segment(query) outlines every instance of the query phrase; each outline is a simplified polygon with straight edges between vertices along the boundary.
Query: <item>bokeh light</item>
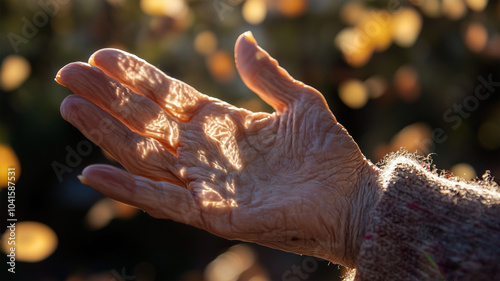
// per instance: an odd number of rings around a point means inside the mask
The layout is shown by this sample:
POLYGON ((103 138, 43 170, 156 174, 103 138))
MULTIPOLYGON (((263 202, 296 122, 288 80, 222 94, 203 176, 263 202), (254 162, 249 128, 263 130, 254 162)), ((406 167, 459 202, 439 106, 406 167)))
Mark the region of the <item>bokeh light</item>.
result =
POLYGON ((14 168, 15 176, 10 178, 14 180, 9 182, 17 182, 19 178, 21 173, 21 169, 19 160, 16 154, 13 149, 9 146, 5 144, 0 144, 0 189, 8 186, 9 178, 8 173, 10 168, 14 168))
POLYGON ((352 66, 359 67, 365 65, 370 59, 374 51, 382 52, 388 49, 393 41, 400 46, 405 47, 411 47, 415 42, 419 36, 422 26, 422 18, 418 12, 414 9, 409 7, 402 8, 395 13, 380 9, 368 8, 364 6, 359 2, 347 2, 341 9, 341 17, 345 23, 352 25, 341 30, 336 36, 334 40, 335 45, 341 50, 347 63, 352 66))
POLYGON ((244 244, 239 244, 232 247, 220 255, 207 266, 205 270, 205 281, 224 281, 247 280, 269 281, 270 280, 267 275, 262 271, 256 263, 256 257, 254 251, 248 246, 244 244), (242 275, 246 276, 241 280, 242 275))
POLYGON ((416 152, 421 155, 426 155, 430 151, 431 139, 431 130, 430 126, 424 123, 418 122, 405 127, 395 135, 391 141, 391 151, 397 151, 401 148, 404 148, 411 153, 416 152))
POLYGON ((144 13, 153 16, 168 16, 174 18, 180 18, 186 15, 188 11, 188 7, 184 0, 141 0, 140 5, 141 3, 141 8, 144 13))
POLYGON ((394 76, 394 87, 398 95, 403 101, 411 103, 417 101, 420 95, 420 87, 418 75, 414 68, 408 65, 406 65, 399 68, 396 72, 394 76))
POLYGON ((488 2, 488 0, 465 0, 466 3, 468 7, 472 10, 476 12, 479 12, 484 10, 488 2))
POLYGON ((306 11, 307 5, 307 0, 275 0, 277 1, 273 1, 275 6, 280 13, 288 17, 297 17, 301 15, 306 11))
POLYGON ((106 226, 110 223, 112 219, 117 218, 128 219, 132 217, 137 213, 137 209, 131 206, 109 198, 103 198, 97 202, 91 207, 86 216, 85 220, 87 225, 90 229, 95 230, 100 229, 106 226))
POLYGON ((5 57, 0 67, 0 87, 5 91, 12 91, 16 89, 21 86, 24 81, 30 76, 31 71, 31 67, 28 61, 24 57, 17 55, 10 55, 5 57))
POLYGON ((488 33, 485 27, 481 23, 475 22, 470 22, 466 27, 465 31, 464 40, 466 45, 471 51, 476 52, 481 52, 485 47, 487 43, 488 37, 488 33))
MULTIPOLYGON (((72 61, 84 61, 97 49, 111 47, 122 49, 141 57, 170 76, 187 83, 200 92, 256 112, 275 112, 272 108, 246 87, 237 74, 234 62, 234 42, 243 31, 251 30, 257 40, 293 77, 321 91, 333 112, 352 135, 367 158, 374 162, 403 147, 418 154, 435 153, 436 168, 443 169, 464 162, 480 171, 489 169, 497 182, 499 177, 500 130, 498 86, 489 87, 478 78, 497 83, 500 54, 500 2, 482 0, 336 1, 282 0, 221 0, 205 1, 167 0, 17 1, 2 1, 1 27, 5 34, 0 63, 0 182, 6 187, 6 165, 16 166, 16 200, 19 219, 38 219, 56 230, 60 239, 58 248, 50 257, 35 264, 19 264, 18 280, 117 280, 122 268, 139 280, 204 280, 205 266, 217 256, 228 251, 234 260, 225 264, 231 276, 245 267, 230 247, 234 243, 168 220, 156 220, 128 205, 109 199, 79 182, 76 177, 89 164, 102 163, 121 166, 114 158, 95 146, 90 155, 79 154, 78 145, 85 137, 60 117, 59 105, 71 91, 54 83, 53 77, 59 68, 72 61), (50 13, 50 8, 56 9, 45 25, 35 24, 32 17, 50 13), (15 50, 7 36, 12 33, 26 38, 15 50), (67 167, 60 178, 50 165, 56 162, 67 167), (481 99, 476 110, 473 97, 486 97, 488 89, 490 93, 486 100, 481 99), (48 7, 36 3, 57 3, 61 5, 48 7), (79 255, 87 245, 97 246, 79 255)), ((255 251, 253 263, 236 278, 250 281, 281 280, 284 272, 303 261, 302 257, 253 245, 246 245, 255 251), (259 270, 258 256, 265 262, 259 270)), ((308 280, 338 280, 337 267, 327 266, 309 274, 308 280)), ((118 67, 130 68, 126 61, 120 61, 118 67)), ((0 276, 1 281, 9 274, 4 271, 0 276)), ((472 174, 458 171, 456 175, 472 174)), ((8 190, 0 189, 5 197, 8 190)), ((226 272, 223 265, 218 272, 226 272)))
POLYGON ((206 63, 209 71, 212 76, 216 80, 221 83, 225 83, 229 82, 234 78, 235 74, 235 69, 233 57, 227 51, 223 50, 219 50, 207 57, 206 63))
POLYGON ((339 87, 339 96, 343 103, 349 107, 353 109, 358 109, 364 107, 368 100, 368 93, 367 89, 363 83, 359 80, 355 79, 351 79, 342 83, 339 87))
POLYGON ((452 171, 453 175, 464 179, 467 180, 471 180, 475 178, 477 176, 475 170, 470 164, 464 163, 458 163, 451 168, 451 173, 452 171))
POLYGON ((370 12, 369 16, 365 17, 358 25, 358 29, 364 33, 365 37, 373 42, 372 43, 375 50, 379 52, 385 51, 392 44, 394 33, 394 17, 389 13, 385 11, 381 10, 375 10, 370 12))
POLYGON ((104 198, 100 200, 91 207, 86 216, 86 223, 89 228, 95 230, 102 228, 107 225, 108 225, 110 221, 114 218, 111 199, 104 198))
POLYGON ((487 149, 492 150, 496 149, 500 147, 500 126, 497 124, 493 122, 486 122, 480 125, 477 135, 477 137, 479 142, 483 147, 487 149))
POLYGON ((344 23, 351 25, 355 25, 361 21, 361 20, 367 16, 368 12, 364 6, 360 1, 347 1, 342 7, 340 11, 340 16, 344 23))
POLYGON ((422 0, 420 3, 420 8, 422 11, 427 17, 434 18, 438 17, 442 15, 441 6, 440 0, 422 0))
POLYGON ((194 47, 197 52, 202 55, 209 55, 213 53, 217 48, 218 42, 216 35, 211 31, 202 31, 196 35, 194 42, 194 47))
POLYGON ((380 97, 386 92, 388 87, 388 83, 386 79, 383 76, 379 75, 374 75, 366 80, 364 83, 368 91, 369 95, 370 98, 375 99, 380 97))
POLYGON ((377 159, 383 159, 387 154, 398 151, 402 148, 411 153, 416 153, 420 155, 425 155, 429 153, 433 145, 432 140, 432 131, 429 125, 425 123, 421 122, 417 122, 406 126, 398 132, 393 136, 389 143, 382 143, 377 146, 375 150, 375 154, 377 159))
POLYGON ((345 59, 348 64, 355 67, 359 67, 365 65, 370 59, 372 55, 373 51, 373 44, 372 40, 364 40, 361 38, 362 34, 357 29, 353 28, 345 28, 337 34, 334 41, 336 45, 341 51, 345 59))
POLYGON ((467 8, 463 0, 443 0, 442 4, 443 8, 443 14, 447 17, 452 20, 457 20, 461 18, 466 14, 467 10, 467 8))
POLYGON ((255 262, 255 258, 254 254, 251 249, 247 245, 240 244, 230 248, 229 250, 219 256, 206 267, 205 274, 207 281, 222 281, 226 280, 228 281, 237 280, 240 274, 251 266, 255 262))
POLYGON ((242 8, 242 15, 246 22, 247 22, 253 25, 257 25, 263 22, 265 18, 267 13, 267 9, 266 4, 264 0, 247 0, 244 4, 242 8))
MULTIPOLYGON (((33 221, 24 221, 20 222, 17 222, 15 226, 15 255, 17 261, 30 262, 38 262, 43 260, 50 256, 56 249, 58 244, 58 239, 56 233, 48 226, 42 223, 33 221)), ((6 231, 2 237, 2 250, 7 253, 9 253, 12 246, 8 244, 8 238, 10 234, 10 231, 6 231)))
POLYGON ((419 13, 415 9, 411 8, 403 8, 400 12, 395 15, 393 24, 394 28, 394 42, 400 46, 405 47, 409 47, 413 45, 419 36, 422 25, 422 19, 419 13))

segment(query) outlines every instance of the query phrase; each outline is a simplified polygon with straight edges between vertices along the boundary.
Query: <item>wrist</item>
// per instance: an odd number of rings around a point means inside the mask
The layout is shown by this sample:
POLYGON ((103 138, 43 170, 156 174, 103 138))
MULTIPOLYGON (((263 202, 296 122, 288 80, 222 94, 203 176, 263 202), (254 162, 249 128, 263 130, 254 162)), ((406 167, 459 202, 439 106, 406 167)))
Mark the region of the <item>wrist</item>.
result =
POLYGON ((358 179, 353 184, 349 192, 342 196, 336 195, 336 200, 337 204, 330 205, 328 211, 323 212, 330 218, 324 220, 333 222, 330 226, 325 228, 330 230, 323 241, 329 241, 326 243, 321 243, 323 251, 315 252, 313 255, 350 268, 355 268, 357 265, 361 246, 365 239, 366 232, 370 224, 373 210, 380 199, 383 190, 382 185, 379 179, 381 170, 366 159, 363 164, 357 171, 358 179), (333 220, 331 218, 337 218, 333 220))

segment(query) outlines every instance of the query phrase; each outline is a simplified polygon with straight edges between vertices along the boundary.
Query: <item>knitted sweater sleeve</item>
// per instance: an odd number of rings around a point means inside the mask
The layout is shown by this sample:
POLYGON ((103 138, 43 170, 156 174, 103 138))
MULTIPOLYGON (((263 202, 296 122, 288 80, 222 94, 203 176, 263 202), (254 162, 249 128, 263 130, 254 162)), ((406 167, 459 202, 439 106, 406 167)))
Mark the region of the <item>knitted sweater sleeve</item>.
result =
POLYGON ((386 165, 382 174, 383 190, 381 197, 374 209, 360 252, 354 280, 500 280, 500 193, 497 185, 491 180, 476 182, 464 182, 446 175, 440 176, 424 165, 407 157, 402 156, 391 161, 386 165))

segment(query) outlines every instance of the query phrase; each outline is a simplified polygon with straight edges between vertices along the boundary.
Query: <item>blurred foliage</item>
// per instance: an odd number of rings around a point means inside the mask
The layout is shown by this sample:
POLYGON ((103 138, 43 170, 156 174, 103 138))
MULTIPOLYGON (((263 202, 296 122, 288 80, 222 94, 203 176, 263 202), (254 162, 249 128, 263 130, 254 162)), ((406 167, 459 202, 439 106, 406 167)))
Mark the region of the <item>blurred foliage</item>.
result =
MULTIPOLYGON (((272 110, 246 88, 237 75, 233 59, 234 42, 239 34, 250 29, 259 43, 292 75, 322 92, 339 121, 347 128, 369 159, 376 163, 386 154, 401 147, 424 154, 434 153, 437 166, 469 179, 490 169, 493 176, 500 176, 500 2, 483 0, 373 0, 369 1, 287 0, 140 0, 1 0, 0 5, 0 140, 3 150, 0 167, 15 166, 22 175, 16 185, 16 215, 19 220, 36 225, 24 241, 26 248, 49 239, 58 247, 52 255, 50 250, 35 262, 18 261, 15 276, 4 270, 0 273, 1 280, 119 280, 123 273, 144 280, 211 280, 232 274, 240 280, 279 280, 295 276, 301 280, 337 280, 340 271, 326 262, 318 262, 312 271, 315 260, 254 245, 229 247, 236 244, 191 227, 164 220, 156 220, 125 205, 106 199, 81 183, 75 178, 87 164, 113 161, 97 147, 86 145, 84 137, 61 118, 58 107, 69 91, 52 81, 58 70, 71 61, 85 61, 96 50, 106 47, 120 48, 144 58, 171 76, 189 83, 202 92, 255 111, 272 110), (301 269, 301 274, 290 272, 294 267, 301 269), (227 257, 239 256, 240 263, 227 257)), ((6 188, 0 192, 2 210, 1 221, 6 222, 6 188)), ((5 265, 8 258, 1 254, 0 262, 5 265)))

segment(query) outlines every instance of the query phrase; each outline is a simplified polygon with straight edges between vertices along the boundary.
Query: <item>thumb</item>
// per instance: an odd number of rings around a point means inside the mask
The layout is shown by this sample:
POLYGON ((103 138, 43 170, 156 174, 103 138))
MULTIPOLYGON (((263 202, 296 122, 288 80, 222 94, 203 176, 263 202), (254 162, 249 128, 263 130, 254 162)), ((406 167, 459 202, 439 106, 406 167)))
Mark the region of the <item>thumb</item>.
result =
POLYGON ((285 111, 292 103, 303 102, 314 102, 328 109, 328 107, 321 93, 290 76, 286 70, 280 67, 277 61, 269 55, 266 51, 259 47, 251 32, 248 31, 239 36, 236 42, 235 49, 235 59, 237 68, 240 75, 245 84, 253 91, 259 95, 263 100, 274 108, 279 113, 285 111))

